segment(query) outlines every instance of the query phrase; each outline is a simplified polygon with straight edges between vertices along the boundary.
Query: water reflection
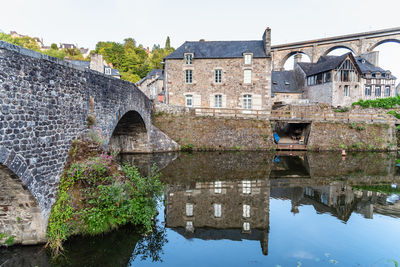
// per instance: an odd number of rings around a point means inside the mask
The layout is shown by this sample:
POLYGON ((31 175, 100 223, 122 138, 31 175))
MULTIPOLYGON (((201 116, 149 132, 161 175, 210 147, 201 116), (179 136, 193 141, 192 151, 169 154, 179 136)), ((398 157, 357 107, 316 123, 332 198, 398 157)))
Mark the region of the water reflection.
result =
MULTIPOLYGON (((60 265, 79 266, 151 266, 155 264, 167 266, 185 266, 190 260, 191 266, 245 266, 250 264, 268 266, 296 266, 297 262, 303 262, 305 266, 323 266, 339 262, 339 266, 392 266, 387 261, 398 256, 400 232, 399 169, 396 165, 396 154, 380 153, 361 153, 349 154, 344 160, 340 153, 267 153, 263 152, 229 153, 210 152, 206 153, 169 153, 149 155, 121 155, 121 161, 127 161, 138 166, 142 173, 149 173, 154 163, 160 168, 166 188, 163 206, 157 219, 156 227, 152 235, 140 236, 130 228, 125 228, 100 237, 77 237, 67 243, 66 261, 60 265)), ((0 266, 50 266, 48 255, 38 247, 17 247, 0 250, 0 266)))

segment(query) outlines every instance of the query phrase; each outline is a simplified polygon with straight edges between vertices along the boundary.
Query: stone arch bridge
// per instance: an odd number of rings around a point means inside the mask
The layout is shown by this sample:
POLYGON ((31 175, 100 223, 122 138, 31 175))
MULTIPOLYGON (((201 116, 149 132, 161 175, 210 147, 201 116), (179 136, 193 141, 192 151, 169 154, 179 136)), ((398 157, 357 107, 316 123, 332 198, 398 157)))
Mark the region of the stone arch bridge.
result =
POLYGON ((106 146, 116 147, 125 152, 150 152, 176 150, 180 147, 152 125, 152 103, 134 84, 73 65, 64 61, 7 43, 0 41, 0 211, 0 232, 15 236, 16 243, 31 244, 45 241, 45 232, 51 207, 55 200, 58 183, 64 167, 72 141, 88 131, 87 121, 89 114, 96 118, 97 126, 104 136, 106 146))
POLYGON ((388 42, 395 42, 400 44, 400 27, 387 29, 353 34, 332 37, 312 40, 271 46, 273 67, 274 70, 283 70, 287 59, 293 55, 301 56, 303 54, 307 55, 310 59, 312 63, 315 63, 319 58, 338 48, 346 48, 352 51, 358 56, 371 52, 379 45, 388 42))

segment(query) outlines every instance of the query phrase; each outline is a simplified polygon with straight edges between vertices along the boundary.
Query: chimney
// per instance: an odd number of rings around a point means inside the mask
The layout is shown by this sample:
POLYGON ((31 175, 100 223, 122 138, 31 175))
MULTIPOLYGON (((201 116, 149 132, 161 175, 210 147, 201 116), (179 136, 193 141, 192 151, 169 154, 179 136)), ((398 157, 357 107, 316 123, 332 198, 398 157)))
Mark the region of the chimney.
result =
POLYGON ((271 56, 271 30, 268 26, 263 35, 263 39, 264 49, 267 56, 271 56))
POLYGON ((299 62, 301 62, 302 58, 302 54, 300 53, 296 53, 294 56, 294 69, 298 63, 299 62))

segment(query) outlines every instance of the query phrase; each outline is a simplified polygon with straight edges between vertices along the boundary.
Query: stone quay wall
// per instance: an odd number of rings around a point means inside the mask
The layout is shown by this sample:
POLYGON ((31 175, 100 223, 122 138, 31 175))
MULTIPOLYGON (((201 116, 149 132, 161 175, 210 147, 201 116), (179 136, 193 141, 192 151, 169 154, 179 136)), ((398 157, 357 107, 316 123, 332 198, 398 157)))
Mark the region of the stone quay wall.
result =
POLYGON ((220 118, 205 116, 198 116, 186 114, 178 115, 160 112, 155 114, 153 121, 154 125, 176 142, 183 147, 190 145, 196 150, 268 150, 273 149, 272 132, 270 122, 266 120, 231 118, 220 118))

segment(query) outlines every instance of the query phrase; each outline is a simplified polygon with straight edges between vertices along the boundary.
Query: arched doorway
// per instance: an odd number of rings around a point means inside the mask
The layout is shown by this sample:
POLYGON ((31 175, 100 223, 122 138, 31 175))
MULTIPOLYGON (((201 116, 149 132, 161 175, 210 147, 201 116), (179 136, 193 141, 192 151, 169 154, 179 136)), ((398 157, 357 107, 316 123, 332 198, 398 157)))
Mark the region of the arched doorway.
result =
POLYGON ((112 134, 110 141, 108 145, 108 149, 112 150, 116 150, 125 153, 145 153, 150 152, 149 145, 149 138, 145 123, 143 119, 139 113, 135 111, 129 111, 120 119, 112 134))
POLYGON ((27 244, 25 245, 42 243, 46 242, 46 224, 42 216, 42 214, 38 204, 35 198, 16 175, 4 165, 0 164, 0 245, 27 244))

